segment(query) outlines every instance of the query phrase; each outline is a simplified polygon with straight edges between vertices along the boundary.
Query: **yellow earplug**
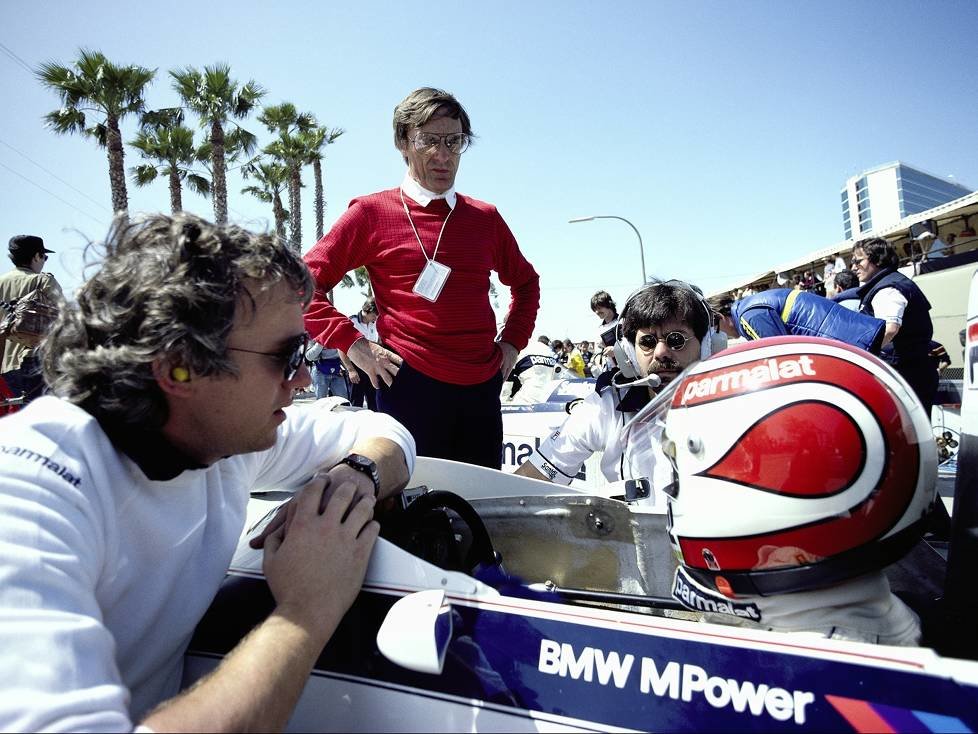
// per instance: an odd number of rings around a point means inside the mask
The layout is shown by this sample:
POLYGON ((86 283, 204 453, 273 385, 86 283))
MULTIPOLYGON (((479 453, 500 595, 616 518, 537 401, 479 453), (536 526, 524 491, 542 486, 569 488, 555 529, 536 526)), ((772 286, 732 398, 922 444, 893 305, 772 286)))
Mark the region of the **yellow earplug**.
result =
POLYGON ((188 382, 190 379, 190 374, 188 370, 184 367, 174 367, 171 372, 171 376, 174 381, 183 383, 184 382, 188 382))

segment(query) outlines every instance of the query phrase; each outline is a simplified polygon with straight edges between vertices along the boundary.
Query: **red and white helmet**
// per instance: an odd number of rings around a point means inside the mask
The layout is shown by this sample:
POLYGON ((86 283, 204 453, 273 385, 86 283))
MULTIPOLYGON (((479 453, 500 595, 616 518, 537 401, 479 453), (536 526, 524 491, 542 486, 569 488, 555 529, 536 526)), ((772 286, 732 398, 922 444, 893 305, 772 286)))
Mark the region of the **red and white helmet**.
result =
POLYGON ((666 419, 664 451, 675 459, 677 482, 669 488, 669 528, 680 562, 697 581, 728 596, 781 594, 822 587, 884 567, 906 553, 919 538, 935 494, 937 456, 930 421, 911 388, 895 371, 870 354, 835 341, 817 338, 777 337, 736 346, 695 365, 677 380, 666 419))

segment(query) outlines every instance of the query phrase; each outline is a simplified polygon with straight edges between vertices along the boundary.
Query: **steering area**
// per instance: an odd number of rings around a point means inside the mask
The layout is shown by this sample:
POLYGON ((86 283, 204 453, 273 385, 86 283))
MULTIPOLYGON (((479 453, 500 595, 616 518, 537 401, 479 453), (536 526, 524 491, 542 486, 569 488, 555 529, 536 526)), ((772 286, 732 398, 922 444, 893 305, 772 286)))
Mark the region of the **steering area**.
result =
MULTIPOLYGON (((386 512, 381 518, 381 536, 403 549, 445 570, 463 572, 471 575, 478 567, 499 565, 499 556, 494 550, 488 530, 478 513, 467 500, 454 493, 441 490, 434 490, 418 494, 404 506, 386 512)), ((405 498, 411 495, 409 489, 405 494, 405 498)))

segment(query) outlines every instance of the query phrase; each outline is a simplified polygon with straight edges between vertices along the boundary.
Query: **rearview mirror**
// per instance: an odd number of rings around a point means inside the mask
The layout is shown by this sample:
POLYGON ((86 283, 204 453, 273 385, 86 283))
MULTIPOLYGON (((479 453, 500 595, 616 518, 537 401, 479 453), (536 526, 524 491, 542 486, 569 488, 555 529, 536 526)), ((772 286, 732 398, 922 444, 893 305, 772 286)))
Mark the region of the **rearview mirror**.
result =
POLYGON ((445 603, 445 593, 441 590, 425 590, 408 595, 398 600, 388 612, 377 634, 377 644, 380 651, 391 662, 413 671, 437 675, 442 672, 446 653, 451 640, 453 627, 450 603, 445 603))

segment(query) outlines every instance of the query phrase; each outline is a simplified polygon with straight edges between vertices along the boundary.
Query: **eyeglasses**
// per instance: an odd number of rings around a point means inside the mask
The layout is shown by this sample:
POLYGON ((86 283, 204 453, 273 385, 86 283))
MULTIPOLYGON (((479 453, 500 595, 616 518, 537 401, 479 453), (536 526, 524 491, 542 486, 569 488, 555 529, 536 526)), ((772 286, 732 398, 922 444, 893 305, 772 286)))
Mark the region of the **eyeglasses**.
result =
POLYGON ((862 257, 864 258, 853 258, 851 262, 852 262, 852 266, 860 266, 864 263, 867 262, 868 258, 866 257, 862 257))
POLYGON ((455 133, 444 135, 418 131, 412 139, 413 146, 417 152, 430 152, 436 149, 441 142, 443 142, 448 151, 455 155, 459 155, 467 149, 470 143, 470 136, 464 133, 455 133))
POLYGON ((285 381, 290 381, 294 379, 296 374, 307 361, 305 355, 309 340, 309 335, 305 333, 294 338, 294 342, 278 352, 265 352, 241 348, 227 347, 227 351, 236 351, 273 357, 283 365, 283 376, 285 381))
POLYGON ((665 343, 670 350, 680 352, 691 338, 678 331, 673 331, 660 338, 653 334, 646 334, 640 337, 637 341, 637 345, 645 352, 652 352, 660 341, 665 343))

